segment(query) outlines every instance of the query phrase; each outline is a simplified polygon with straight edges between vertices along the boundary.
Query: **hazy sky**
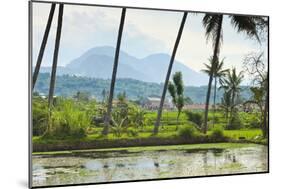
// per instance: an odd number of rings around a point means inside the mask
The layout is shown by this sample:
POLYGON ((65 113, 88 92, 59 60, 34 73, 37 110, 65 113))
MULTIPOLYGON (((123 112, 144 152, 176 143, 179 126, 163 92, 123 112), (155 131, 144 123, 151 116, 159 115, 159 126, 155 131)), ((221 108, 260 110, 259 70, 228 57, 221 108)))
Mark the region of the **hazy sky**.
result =
MULTIPOLYGON (((109 8, 86 6, 81 6, 65 5, 64 10, 61 41, 58 66, 63 66, 67 64, 73 59, 78 57, 84 52, 93 47, 108 45, 115 47, 117 38, 117 34, 120 20, 121 12, 121 8, 109 8)), ((176 37, 183 14, 182 12, 157 11, 145 10, 127 9, 121 47, 121 49, 129 54, 138 58, 143 58, 154 53, 164 53, 171 54, 176 37)), ((203 14, 193 14, 188 14, 184 30, 177 53, 176 59, 194 70, 199 71, 203 68, 203 63, 207 63, 207 59, 212 55, 212 51, 211 42, 206 44, 205 31, 202 25, 202 20, 203 14)), ((236 31, 230 24, 229 16, 224 16, 223 25, 223 45, 221 49, 220 57, 225 59, 225 64, 228 69, 234 66, 241 71, 243 58, 247 53, 265 50, 266 52, 267 44, 260 45, 257 41, 247 38, 244 33, 236 33, 236 31)), ((36 60, 43 35, 50 8, 50 4, 40 3, 33 3, 34 7, 33 12, 34 15, 33 20, 33 47, 34 51, 33 58, 36 60)), ((57 5, 42 65, 47 66, 51 66, 56 31, 58 7, 57 5)))

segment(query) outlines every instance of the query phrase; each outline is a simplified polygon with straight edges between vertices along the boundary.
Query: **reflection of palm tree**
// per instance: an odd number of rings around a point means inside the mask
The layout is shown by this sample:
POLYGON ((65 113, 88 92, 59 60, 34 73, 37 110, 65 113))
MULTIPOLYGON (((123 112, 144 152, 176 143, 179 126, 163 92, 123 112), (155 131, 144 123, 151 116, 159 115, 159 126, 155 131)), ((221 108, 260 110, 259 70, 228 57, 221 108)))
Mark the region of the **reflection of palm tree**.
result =
POLYGON ((107 112, 105 116, 104 124, 104 128, 102 132, 103 135, 107 135, 109 130, 109 126, 111 118, 112 104, 114 93, 115 82, 116 80, 117 70, 119 57, 119 53, 121 44, 121 40, 122 36, 123 28, 125 20, 126 8, 123 8, 122 10, 121 17, 118 34, 117 43, 115 51, 114 63, 113 68, 111 83, 108 100, 107 108, 107 112))
POLYGON ((51 7, 47 23, 44 34, 41 46, 39 52, 36 65, 34 70, 33 77, 33 83, 32 88, 33 90, 38 76, 41 65, 42 60, 46 45, 50 29, 54 13, 56 4, 54 2, 51 6, 51 7))
POLYGON ((56 74, 57 64, 59 49, 61 33, 63 17, 63 4, 60 4, 59 8, 58 19, 57 28, 55 44, 54 53, 52 68, 51 78, 50 82, 49 95, 48 103, 49 101, 49 107, 53 105, 53 97, 55 84, 56 74))
POLYGON ((166 94, 168 86, 170 75, 172 71, 172 68, 174 61, 176 53, 184 27, 185 21, 187 16, 187 12, 184 12, 184 14, 181 23, 176 40, 173 51, 171 57, 165 81, 162 93, 162 95, 160 103, 158 110, 157 118, 155 124, 153 133, 156 134, 158 133, 158 131, 160 123, 163 107, 166 94))
POLYGON ((242 72, 236 73, 236 69, 234 68, 230 71, 229 71, 225 78, 222 80, 221 84, 221 88, 223 88, 226 92, 230 94, 231 98, 231 105, 230 118, 232 118, 233 110, 235 106, 235 101, 238 97, 240 93, 241 89, 240 85, 242 81, 243 77, 242 72))
MULTIPOLYGON (((213 62, 211 58, 209 59, 210 65, 206 64, 204 64, 206 68, 202 70, 204 72, 210 76, 211 74, 212 68, 213 66, 213 76, 215 80, 214 89, 214 99, 213 103, 214 109, 213 115, 214 115, 213 119, 214 119, 215 118, 216 106, 216 101, 217 83, 217 79, 221 80, 221 79, 228 71, 228 69, 223 69, 224 59, 220 62, 218 60, 213 62), (212 65, 213 64, 215 65, 212 65)), ((216 120, 213 120, 213 123, 214 125, 214 121, 216 120)))
MULTIPOLYGON (((223 15, 221 14, 206 14, 203 19, 203 24, 206 30, 206 35, 207 39, 212 38, 213 44, 213 54, 212 61, 216 62, 219 58, 220 47, 222 42, 222 29, 223 15)), ((257 17, 251 16, 242 16, 233 15, 229 16, 231 20, 231 24, 236 28, 238 32, 240 32, 244 31, 248 36, 252 37, 256 37, 259 42, 259 39, 256 25, 257 19, 257 17)), ((206 98, 205 112, 204 119, 203 132, 206 133, 207 131, 207 125, 208 115, 209 103, 211 91, 211 86, 214 75, 213 74, 214 68, 211 68, 211 73, 209 78, 208 87, 206 98)), ((215 64, 210 64, 213 65, 215 64)))

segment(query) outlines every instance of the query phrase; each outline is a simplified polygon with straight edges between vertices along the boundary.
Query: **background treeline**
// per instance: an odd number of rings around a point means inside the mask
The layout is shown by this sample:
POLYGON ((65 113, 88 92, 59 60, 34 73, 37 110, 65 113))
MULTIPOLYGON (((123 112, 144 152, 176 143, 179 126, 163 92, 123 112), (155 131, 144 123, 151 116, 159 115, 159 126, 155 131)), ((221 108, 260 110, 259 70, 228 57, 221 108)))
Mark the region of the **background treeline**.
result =
MULTIPOLYGON (((103 100, 103 92, 109 90, 110 83, 110 79, 105 79, 84 77, 72 75, 63 75, 61 76, 57 76, 56 82, 55 95, 60 96, 71 97, 79 91, 88 92, 98 100, 103 100)), ((163 84, 152 83, 126 78, 117 79, 116 84, 115 93, 116 95, 125 91, 128 99, 133 100, 137 100, 151 96, 159 97, 163 88, 163 84)), ((187 96, 191 99, 193 103, 204 103, 206 96, 207 86, 202 86, 198 87, 194 86, 185 86, 184 92, 186 93, 185 96, 187 96)), ((50 78, 50 73, 40 73, 39 77, 34 90, 40 93, 48 94, 50 78)), ((248 86, 241 86, 242 90, 240 96, 241 100, 248 100, 251 96, 251 92, 248 86)), ((223 95, 223 90, 217 90, 217 99, 220 100, 223 95)))

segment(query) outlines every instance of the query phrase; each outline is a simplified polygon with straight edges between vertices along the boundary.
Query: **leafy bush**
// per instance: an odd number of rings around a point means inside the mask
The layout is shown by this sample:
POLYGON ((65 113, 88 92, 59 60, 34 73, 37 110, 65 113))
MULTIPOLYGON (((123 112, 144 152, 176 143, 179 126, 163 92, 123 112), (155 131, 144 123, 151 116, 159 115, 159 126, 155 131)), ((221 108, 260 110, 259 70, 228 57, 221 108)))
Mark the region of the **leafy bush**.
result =
POLYGON ((216 114, 212 119, 214 122, 215 123, 219 123, 219 118, 216 114))
POLYGON ((201 127, 203 120, 203 115, 200 113, 199 112, 185 111, 185 113, 188 118, 188 120, 196 124, 200 127, 201 127))
POLYGON ((112 120, 113 124, 111 130, 112 130, 114 135, 118 137, 121 137, 123 130, 124 132, 127 128, 124 124, 127 120, 127 118, 123 118, 125 119, 115 121, 114 119, 112 120))
POLYGON ((138 131, 136 129, 132 128, 128 128, 127 131, 127 135, 130 136, 134 137, 138 136, 138 131))
POLYGON ((181 126, 178 131, 178 135, 183 138, 188 139, 194 139, 198 134, 198 132, 195 127, 188 125, 183 125, 185 126, 181 126))
POLYGON ((231 130, 239 129, 243 128, 244 124, 243 126, 243 123, 239 117, 238 114, 234 114, 232 118, 230 120, 226 127, 226 129, 231 130))
POLYGON ((261 123, 260 119, 259 119, 256 117, 255 117, 249 121, 249 126, 248 124, 249 128, 260 128, 261 123))
POLYGON ((32 112, 33 130, 33 136, 39 136, 44 134, 47 128, 48 124, 48 108, 47 101, 42 98, 38 96, 34 97, 33 96, 32 105, 32 112))
POLYGON ((216 127, 218 128, 214 128, 211 133, 210 138, 211 136, 211 139, 217 140, 221 140, 225 138, 223 130, 221 127, 216 127))
POLYGON ((86 129, 90 124, 90 120, 86 113, 87 112, 81 111, 77 108, 75 108, 75 105, 73 101, 64 99, 60 99, 57 103, 57 107, 55 107, 52 111, 50 119, 50 130, 47 136, 51 136, 60 138, 69 137, 69 136, 77 138, 81 138, 86 136, 86 129))
POLYGON ((131 105, 129 110, 129 114, 128 118, 131 126, 132 126, 136 128, 143 128, 147 121, 146 116, 145 118, 146 111, 144 109, 140 108, 139 108, 136 106, 131 105))

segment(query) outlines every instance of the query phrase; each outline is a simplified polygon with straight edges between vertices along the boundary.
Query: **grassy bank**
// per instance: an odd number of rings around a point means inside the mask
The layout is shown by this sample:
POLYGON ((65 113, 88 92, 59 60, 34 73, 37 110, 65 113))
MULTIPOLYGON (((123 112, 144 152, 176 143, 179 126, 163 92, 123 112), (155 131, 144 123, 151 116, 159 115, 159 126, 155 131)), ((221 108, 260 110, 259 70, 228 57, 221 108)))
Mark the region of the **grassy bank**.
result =
POLYGON ((260 138, 261 134, 261 130, 228 130, 224 131, 224 138, 217 139, 212 137, 212 132, 210 131, 205 135, 200 134, 195 137, 191 138, 183 138, 179 136, 175 130, 174 131, 162 132, 155 136, 150 133, 152 132, 143 132, 136 136, 123 135, 118 137, 110 133, 108 136, 103 136, 99 134, 92 134, 80 139, 75 138, 71 137, 62 139, 49 138, 39 137, 33 137, 33 151, 36 152, 54 151, 69 150, 90 149, 113 148, 124 147, 147 146, 170 145, 191 144, 208 143, 226 142, 230 142, 257 143, 266 144, 266 141, 260 138))
POLYGON ((149 151, 153 151, 174 150, 198 150, 213 149, 222 150, 234 148, 248 147, 252 147, 256 145, 257 144, 249 143, 209 143, 205 144, 191 144, 177 145, 157 146, 148 146, 142 147, 144 146, 138 147, 123 147, 115 148, 99 149, 79 150, 70 150, 62 151, 42 152, 34 152, 33 155, 67 155, 83 153, 88 152, 112 152, 125 151, 129 153, 138 152, 149 151))

